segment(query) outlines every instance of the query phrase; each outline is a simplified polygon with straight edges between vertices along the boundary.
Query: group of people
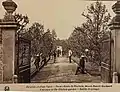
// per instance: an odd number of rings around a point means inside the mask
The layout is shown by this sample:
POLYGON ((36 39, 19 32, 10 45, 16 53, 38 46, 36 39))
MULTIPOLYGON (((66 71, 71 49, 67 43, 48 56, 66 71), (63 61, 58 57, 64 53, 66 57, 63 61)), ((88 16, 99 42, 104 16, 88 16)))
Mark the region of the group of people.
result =
MULTIPOLYGON (((85 61, 86 59, 84 55, 81 55, 81 57, 79 63, 76 64, 78 64, 75 75, 79 74, 77 73, 80 72, 84 74, 85 72, 85 61)), ((42 54, 41 52, 41 54, 37 54, 35 60, 34 64, 35 64, 37 71, 39 71, 39 66, 40 58, 42 54)), ((69 59, 69 63, 73 62, 71 60, 73 59, 71 59, 73 52, 72 54, 72 50, 69 49, 68 53, 69 59)), ((54 63, 55 63, 57 55, 56 51, 53 52, 53 58, 54 56, 53 60, 54 58, 54 63)), ((41 63, 44 61, 43 59, 41 63)))
MULTIPOLYGON (((47 58, 43 58, 42 55, 42 54, 43 53, 39 54, 36 55, 34 61, 35 59, 34 63, 36 67, 37 71, 39 71, 39 67, 40 67, 39 65, 40 61, 42 65, 42 62, 43 62, 47 61, 45 59, 47 58), (40 56, 41 58, 42 56, 42 60, 41 59, 40 56)), ((53 54, 54 59, 54 63, 55 63, 57 54, 56 55, 56 51, 54 51, 53 54)))
MULTIPOLYGON (((77 73, 80 72, 83 74, 85 73, 85 61, 86 59, 84 55, 81 55, 79 63, 76 64, 78 64, 75 75, 79 74, 77 73)), ((70 64, 71 62, 72 50, 69 49, 68 53, 69 59, 70 64)))
MULTIPOLYGON (((77 73, 80 72, 83 74, 85 73, 85 61, 86 59, 84 55, 81 55, 81 57, 79 63, 76 64, 78 64, 75 75, 79 74, 77 73)), ((73 62, 71 61, 72 59, 71 60, 72 54, 73 54, 71 49, 69 49, 68 53, 69 59, 69 63, 73 62)), ((54 58, 54 62, 55 64, 57 53, 56 55, 56 51, 55 50, 53 54, 54 58)))
POLYGON ((34 63, 36 67, 37 71, 39 71, 39 67, 40 57, 42 54, 39 55, 38 53, 35 58, 35 62, 34 63))
POLYGON ((46 62, 46 57, 43 56, 41 52, 40 54, 37 54, 34 59, 34 63, 36 67, 36 70, 39 71, 39 70, 40 65, 39 67, 41 61, 41 66, 43 62, 46 62))

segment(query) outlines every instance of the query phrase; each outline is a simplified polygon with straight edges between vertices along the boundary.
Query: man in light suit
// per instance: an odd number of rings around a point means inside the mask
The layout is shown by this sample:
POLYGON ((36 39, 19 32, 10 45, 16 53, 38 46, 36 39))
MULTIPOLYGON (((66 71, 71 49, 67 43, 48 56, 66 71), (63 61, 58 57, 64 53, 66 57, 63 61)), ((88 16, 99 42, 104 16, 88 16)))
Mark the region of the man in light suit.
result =
POLYGON ((71 64, 71 60, 72 52, 69 48, 68 54, 69 58, 69 61, 71 64))

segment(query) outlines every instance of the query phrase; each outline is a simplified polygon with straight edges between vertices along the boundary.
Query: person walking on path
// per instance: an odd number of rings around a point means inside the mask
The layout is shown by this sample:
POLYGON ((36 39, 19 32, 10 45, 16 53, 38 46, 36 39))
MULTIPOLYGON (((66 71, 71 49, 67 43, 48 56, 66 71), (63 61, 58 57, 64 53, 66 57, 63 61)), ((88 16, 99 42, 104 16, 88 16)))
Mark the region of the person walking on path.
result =
POLYGON ((72 52, 69 48, 68 54, 69 58, 69 61, 71 64, 71 60, 72 52))
POLYGON ((81 57, 76 71, 75 75, 77 75, 78 72, 82 72, 80 73, 85 74, 85 56, 83 55, 81 55, 81 57))
POLYGON ((53 54, 54 58, 54 64, 56 60, 56 52, 55 50, 53 54))
POLYGON ((35 64, 37 71, 39 71, 39 67, 40 57, 38 53, 36 56, 36 58, 34 64, 35 64))

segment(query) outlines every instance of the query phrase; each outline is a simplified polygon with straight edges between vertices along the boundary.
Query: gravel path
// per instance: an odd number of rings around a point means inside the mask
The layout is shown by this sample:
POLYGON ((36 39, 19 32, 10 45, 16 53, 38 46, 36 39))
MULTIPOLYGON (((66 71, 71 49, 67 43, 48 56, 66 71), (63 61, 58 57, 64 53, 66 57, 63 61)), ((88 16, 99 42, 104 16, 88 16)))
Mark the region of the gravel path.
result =
POLYGON ((31 82, 34 83, 88 83, 92 82, 94 83, 98 83, 100 82, 100 78, 98 77, 88 76, 90 75, 85 74, 81 74, 75 75, 75 73, 77 66, 75 63, 69 63, 68 58, 62 57, 61 58, 57 58, 56 64, 55 62, 54 64, 52 60, 42 69, 32 78, 34 79, 31 79, 31 82))

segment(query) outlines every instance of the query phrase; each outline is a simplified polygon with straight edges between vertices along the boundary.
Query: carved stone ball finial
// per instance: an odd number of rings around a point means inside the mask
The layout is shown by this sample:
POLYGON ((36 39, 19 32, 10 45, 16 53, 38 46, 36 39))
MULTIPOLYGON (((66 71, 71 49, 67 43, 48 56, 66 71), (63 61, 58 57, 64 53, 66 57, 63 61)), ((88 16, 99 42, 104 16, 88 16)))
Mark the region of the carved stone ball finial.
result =
POLYGON ((4 9, 8 12, 6 13, 11 13, 11 14, 16 10, 17 6, 17 4, 11 0, 7 0, 3 2, 2 3, 3 7, 4 5, 4 9))
POLYGON ((2 1, 2 6, 3 4, 4 8, 7 12, 5 14, 3 21, 6 22, 15 21, 15 19, 13 15, 12 14, 16 9, 17 8, 17 4, 11 0, 7 0, 3 2, 2 1))
POLYGON ((120 14, 120 0, 116 2, 112 7, 113 11, 117 14, 120 14))
POLYGON ((112 8, 116 15, 115 14, 115 18, 114 16, 110 23, 109 25, 111 30, 115 29, 119 29, 120 27, 120 0, 116 2, 112 7, 112 8))

